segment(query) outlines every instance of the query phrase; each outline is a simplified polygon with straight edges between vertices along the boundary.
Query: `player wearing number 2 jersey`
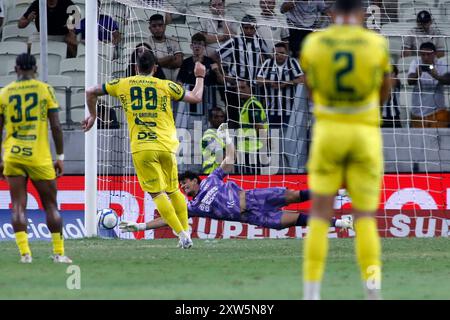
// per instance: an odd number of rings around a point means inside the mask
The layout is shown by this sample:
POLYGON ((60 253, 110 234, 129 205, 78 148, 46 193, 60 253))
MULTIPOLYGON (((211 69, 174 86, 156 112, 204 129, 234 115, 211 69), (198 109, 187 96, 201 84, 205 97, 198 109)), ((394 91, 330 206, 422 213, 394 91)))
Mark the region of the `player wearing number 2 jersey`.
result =
POLYGON ((178 175, 175 154, 178 147, 178 139, 172 111, 172 100, 199 103, 202 99, 205 67, 198 62, 195 67, 196 84, 193 90, 187 92, 180 86, 172 81, 159 79, 152 76, 156 69, 154 55, 146 48, 137 49, 137 65, 136 76, 113 80, 103 85, 88 89, 86 93, 90 115, 83 123, 85 130, 89 130, 94 123, 96 116, 96 107, 97 97, 106 94, 119 98, 126 114, 128 125, 132 156, 134 164, 141 188, 151 195, 160 214, 168 224, 179 236, 179 247, 188 248, 192 246, 192 242, 188 233, 189 228, 186 202, 178 187, 178 175))
POLYGON ((27 200, 27 180, 30 179, 38 192, 47 217, 47 225, 51 233, 54 253, 53 260, 60 263, 71 263, 70 259, 64 255, 64 247, 62 233, 62 221, 57 209, 55 170, 58 175, 63 175, 63 137, 58 115, 58 106, 52 87, 40 81, 34 79, 36 71, 36 61, 34 57, 25 53, 18 56, 16 60, 16 71, 19 78, 5 87, 0 92, 0 150, 1 145, 3 125, 6 129, 6 137, 3 145, 4 149, 3 162, 0 162, 0 178, 6 178, 9 185, 12 203, 12 224, 14 229, 16 241, 21 255, 21 263, 32 263, 31 253, 28 242, 26 213, 25 212, 27 200), (53 166, 48 137, 48 122, 50 122, 52 133, 57 155, 57 160, 53 166))
POLYGON ((382 141, 380 126, 380 107, 389 95, 389 79, 390 67, 387 40, 381 36, 362 27, 365 13, 362 6, 362 0, 336 0, 332 17, 335 24, 321 32, 313 33, 306 38, 300 58, 302 68, 305 73, 307 85, 312 94, 316 122, 313 129, 313 140, 308 165, 308 181, 312 194, 312 209, 308 235, 305 245, 304 274, 304 295, 306 299, 320 299, 320 287, 327 251, 327 236, 329 219, 333 212, 334 195, 341 186, 345 185, 351 197, 356 231, 356 252, 367 297, 375 299, 380 297, 381 274, 380 245, 374 213, 378 207, 383 168, 382 141))

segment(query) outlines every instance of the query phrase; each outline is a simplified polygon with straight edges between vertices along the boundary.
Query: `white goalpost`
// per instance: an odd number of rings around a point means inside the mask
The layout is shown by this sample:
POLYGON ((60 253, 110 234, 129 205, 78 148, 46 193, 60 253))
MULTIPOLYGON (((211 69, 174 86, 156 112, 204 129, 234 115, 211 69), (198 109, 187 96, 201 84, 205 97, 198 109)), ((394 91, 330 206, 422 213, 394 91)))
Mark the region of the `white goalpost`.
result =
MULTIPOLYGON (((85 133, 85 219, 86 237, 97 236, 97 224, 96 222, 97 210, 97 126, 95 123, 91 130, 85 133)), ((97 70, 98 70, 97 57, 98 53, 97 22, 97 1, 86 1, 86 40, 85 77, 85 88, 92 87, 98 83, 97 70)), ((86 104, 85 111, 86 116, 90 115, 86 104)))

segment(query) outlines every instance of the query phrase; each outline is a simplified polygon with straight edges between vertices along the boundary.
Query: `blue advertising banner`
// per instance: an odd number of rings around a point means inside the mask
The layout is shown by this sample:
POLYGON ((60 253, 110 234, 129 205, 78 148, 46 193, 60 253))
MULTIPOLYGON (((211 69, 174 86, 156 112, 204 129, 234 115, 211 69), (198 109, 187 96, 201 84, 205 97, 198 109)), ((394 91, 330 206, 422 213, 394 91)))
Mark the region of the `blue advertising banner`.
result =
MULTIPOLYGON (((84 225, 84 211, 59 211, 63 219, 63 235, 65 239, 79 239, 86 236, 84 225)), ((44 211, 40 210, 27 210, 28 228, 27 232, 30 241, 39 240, 44 240, 51 241, 51 234, 46 224, 46 215, 44 211)), ((0 210, 0 241, 11 240, 15 239, 13 228, 11 224, 11 215, 10 210, 0 210)), ((99 236, 107 238, 113 238, 117 237, 114 230, 99 230, 99 236)))

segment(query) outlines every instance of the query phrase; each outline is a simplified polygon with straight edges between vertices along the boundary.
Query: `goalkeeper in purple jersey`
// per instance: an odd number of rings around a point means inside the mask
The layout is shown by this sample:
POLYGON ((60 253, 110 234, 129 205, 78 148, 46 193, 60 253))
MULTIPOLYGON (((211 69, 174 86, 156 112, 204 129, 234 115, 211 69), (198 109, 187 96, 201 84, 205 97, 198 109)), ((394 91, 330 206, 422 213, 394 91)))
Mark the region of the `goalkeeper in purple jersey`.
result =
MULTIPOLYGON (((233 170, 234 156, 234 146, 226 128, 223 124, 218 130, 218 135, 223 136, 227 145, 225 158, 220 167, 215 170, 206 178, 202 180, 199 175, 188 171, 179 176, 179 180, 182 188, 186 195, 193 198, 188 203, 188 217, 206 217, 218 220, 237 221, 268 228, 281 229, 293 226, 307 226, 308 215, 293 211, 280 210, 286 205, 304 202, 310 200, 309 190, 292 190, 280 187, 244 190, 232 181, 223 182, 226 175, 233 170)), ((122 232, 133 232, 153 229, 168 226, 161 217, 146 223, 139 223, 127 221, 122 221, 119 226, 122 232)), ((332 227, 353 228, 352 216, 348 215, 340 219, 333 218, 330 223, 332 227)))

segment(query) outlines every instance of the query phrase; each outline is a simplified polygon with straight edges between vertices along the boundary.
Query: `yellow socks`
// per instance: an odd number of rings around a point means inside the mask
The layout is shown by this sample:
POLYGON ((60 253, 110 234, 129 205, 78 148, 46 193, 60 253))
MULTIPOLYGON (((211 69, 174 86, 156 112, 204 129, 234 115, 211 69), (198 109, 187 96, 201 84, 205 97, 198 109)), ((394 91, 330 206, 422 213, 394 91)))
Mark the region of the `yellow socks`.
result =
POLYGON ((64 242, 63 235, 60 233, 53 233, 51 234, 53 247, 53 252, 55 255, 59 255, 63 256, 64 254, 64 242))
POLYGON ((304 287, 304 298, 308 300, 315 300, 320 299, 320 284, 323 276, 326 258, 328 251, 328 233, 330 225, 328 220, 316 218, 309 219, 308 227, 309 227, 307 236, 305 240, 304 247, 303 275, 304 287))
POLYGON ((325 262, 328 250, 328 239, 329 221, 323 219, 311 218, 308 225, 309 229, 304 245, 304 257, 303 272, 305 281, 321 281, 323 275, 325 262))
POLYGON ((15 234, 16 243, 22 256, 26 254, 32 255, 29 247, 28 236, 26 232, 25 231, 21 231, 16 233, 15 234))
POLYGON ((173 193, 169 194, 169 197, 174 208, 177 216, 182 226, 184 231, 189 231, 188 216, 187 203, 185 198, 183 194, 178 190, 173 193))
POLYGON ((167 195, 167 194, 163 193, 154 198, 152 198, 157 208, 160 215, 171 228, 178 234, 183 231, 183 227, 179 220, 177 216, 174 208, 167 195))
POLYGON ((379 292, 381 288, 381 246, 375 218, 369 217, 364 217, 356 219, 355 223, 355 232, 356 230, 355 247, 356 255, 360 266, 362 279, 369 298, 379 298, 375 296, 371 296, 371 292, 379 292))

